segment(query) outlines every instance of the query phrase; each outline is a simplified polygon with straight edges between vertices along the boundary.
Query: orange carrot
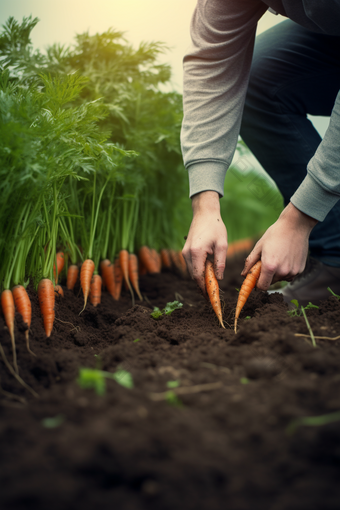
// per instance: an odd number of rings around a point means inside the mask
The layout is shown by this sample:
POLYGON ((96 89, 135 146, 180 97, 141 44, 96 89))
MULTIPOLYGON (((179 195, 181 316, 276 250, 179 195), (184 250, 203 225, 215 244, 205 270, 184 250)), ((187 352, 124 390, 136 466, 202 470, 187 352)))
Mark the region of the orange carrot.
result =
POLYGON ((85 309, 90 290, 91 281, 95 266, 94 262, 90 259, 88 259, 83 262, 81 269, 80 279, 82 291, 83 291, 84 299, 84 306, 82 311, 85 309))
POLYGON ((207 259, 205 269, 205 282, 206 288, 210 302, 215 313, 222 327, 225 329, 223 322, 222 312, 219 294, 219 289, 218 282, 216 278, 212 262, 207 259))
POLYGON ((241 287, 238 298, 235 315, 234 328, 235 334, 237 331, 237 321, 240 313, 250 294, 252 290, 255 286, 260 274, 261 270, 261 261, 258 261, 249 271, 241 287))
POLYGON ((70 265, 68 269, 67 278, 67 284, 66 282, 67 289, 72 290, 73 290, 78 277, 79 271, 78 266, 76 265, 70 265))
POLYGON ((251 238, 246 238, 244 239, 238 240, 233 242, 229 244, 227 254, 227 258, 230 258, 235 255, 241 253, 250 252, 254 245, 255 244, 253 239, 251 238))
POLYGON ((165 249, 162 249, 160 253, 162 262, 162 266, 165 268, 171 268, 171 261, 170 257, 169 250, 165 249))
POLYGON ((129 279, 129 255, 128 251, 124 249, 120 251, 119 256, 119 261, 122 272, 123 273, 124 281, 130 291, 133 301, 134 297, 131 285, 129 279))
POLYGON ((62 287, 59 285, 55 285, 54 289, 56 294, 58 295, 56 296, 59 296, 64 297, 64 293, 62 287))
POLYGON ((16 351, 14 332, 14 326, 15 308, 13 296, 11 290, 4 290, 1 295, 1 304, 6 324, 8 328, 10 334, 12 346, 13 354, 13 365, 16 373, 18 374, 18 369, 16 351))
POLYGON ((21 285, 16 285, 12 290, 15 306, 17 310, 20 314, 24 322, 27 326, 27 330, 25 332, 26 343, 27 349, 31 354, 35 355, 31 350, 29 346, 29 331, 31 323, 31 317, 32 313, 31 308, 31 303, 29 297, 25 288, 21 285))
POLYGON ((100 275, 96 274, 97 275, 93 275, 91 282, 90 291, 90 300, 93 306, 96 306, 101 303, 101 295, 102 283, 102 279, 100 275))
POLYGON ((150 248, 146 246, 142 246, 139 250, 138 255, 142 263, 145 267, 146 268, 148 273, 155 273, 159 272, 158 269, 157 264, 152 256, 152 254, 150 248))
POLYGON ((58 280, 60 274, 63 269, 64 265, 64 253, 62 252, 58 252, 56 255, 57 267, 58 273, 58 277, 56 274, 56 270, 55 265, 54 263, 53 270, 54 276, 56 284, 57 284, 58 280))
POLYGON ((160 255, 157 251, 158 250, 154 249, 155 248, 151 249, 151 256, 154 261, 155 265, 155 266, 157 270, 156 272, 159 273, 161 270, 161 259, 160 255))
POLYGON ((138 258, 138 266, 139 270, 138 268, 139 276, 141 276, 146 275, 148 271, 147 270, 145 266, 142 262, 140 258, 138 258))
POLYGON ((115 284, 114 269, 114 265, 107 259, 106 259, 102 261, 100 265, 103 284, 107 289, 111 296, 114 297, 115 295, 115 284))
POLYGON ((183 277, 186 277, 187 275, 187 267, 186 262, 184 258, 181 250, 180 249, 177 253, 180 270, 183 277))
POLYGON ((138 296, 141 301, 143 300, 141 293, 140 294, 139 284, 138 277, 139 279, 138 272, 138 259, 136 255, 134 254, 129 254, 128 265, 129 277, 130 281, 138 296))
POLYGON ((55 301, 54 286, 51 280, 47 279, 43 279, 39 282, 38 289, 38 295, 41 313, 42 314, 45 332, 47 337, 50 337, 53 328, 53 324, 55 316, 54 305, 55 305, 55 301))
POLYGON ((122 283, 123 279, 123 274, 120 265, 119 258, 117 258, 114 265, 115 285, 115 297, 114 295, 115 300, 119 300, 121 292, 122 283))

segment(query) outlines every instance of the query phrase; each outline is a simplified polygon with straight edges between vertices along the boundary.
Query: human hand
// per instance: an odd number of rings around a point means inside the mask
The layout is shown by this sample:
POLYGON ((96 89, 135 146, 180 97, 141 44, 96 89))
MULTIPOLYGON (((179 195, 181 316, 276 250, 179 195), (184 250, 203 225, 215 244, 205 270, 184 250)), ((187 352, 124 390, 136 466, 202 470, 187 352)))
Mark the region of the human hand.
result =
POLYGON ((219 280, 223 279, 228 244, 227 241, 227 231, 220 214, 219 193, 212 191, 205 191, 194 196, 192 200, 193 218, 186 241, 185 245, 182 252, 187 264, 189 273, 196 282, 205 297, 207 298, 204 277, 206 260, 209 255, 213 261, 216 278, 219 280))
POLYGON ((289 203, 278 219, 265 233, 255 246, 246 260, 244 268, 241 274, 245 276, 254 264, 261 259, 262 264, 260 276, 257 283, 257 287, 262 290, 268 290, 271 284, 283 280, 290 281, 304 270, 308 253, 308 240, 313 227, 317 224, 317 220, 308 216, 300 211, 291 203, 289 203))

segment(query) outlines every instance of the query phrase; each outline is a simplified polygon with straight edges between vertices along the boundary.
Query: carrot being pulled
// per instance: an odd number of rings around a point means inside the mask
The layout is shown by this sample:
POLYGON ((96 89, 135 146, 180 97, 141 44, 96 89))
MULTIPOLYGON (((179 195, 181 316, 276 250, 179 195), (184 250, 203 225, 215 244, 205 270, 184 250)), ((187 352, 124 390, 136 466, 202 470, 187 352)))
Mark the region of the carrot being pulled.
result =
POLYGON ((51 337, 50 336, 52 332, 55 315, 55 309, 54 311, 55 301, 55 295, 53 282, 49 279, 45 278, 40 281, 38 287, 38 295, 41 313, 42 314, 45 332, 47 337, 51 337))
POLYGON ((14 333, 14 326, 15 308, 13 296, 12 291, 7 289, 2 292, 1 297, 1 304, 6 324, 8 328, 10 334, 12 346, 13 354, 13 363, 15 371, 18 375, 18 368, 17 361, 15 340, 14 333))
POLYGON ((237 331, 237 321, 241 311, 247 300, 251 292, 255 286, 260 274, 261 270, 261 261, 258 261, 249 271, 241 287, 238 298, 235 315, 234 328, 235 334, 237 331))
POLYGON ((222 327, 225 329, 223 322, 222 312, 219 294, 219 289, 218 282, 216 278, 212 262, 207 259, 205 269, 205 284, 209 299, 211 303, 213 309, 222 327))
POLYGON ((35 356, 35 355, 31 350, 29 344, 29 328, 30 330, 32 312, 30 299, 25 288, 21 285, 17 285, 13 287, 12 292, 16 309, 19 312, 27 326, 27 330, 25 332, 26 343, 27 349, 31 354, 35 356))
POLYGON ((95 267, 93 260, 89 259, 88 259, 83 262, 81 269, 80 277, 82 292, 83 290, 84 300, 84 306, 82 311, 85 309, 90 290, 91 281, 95 267))

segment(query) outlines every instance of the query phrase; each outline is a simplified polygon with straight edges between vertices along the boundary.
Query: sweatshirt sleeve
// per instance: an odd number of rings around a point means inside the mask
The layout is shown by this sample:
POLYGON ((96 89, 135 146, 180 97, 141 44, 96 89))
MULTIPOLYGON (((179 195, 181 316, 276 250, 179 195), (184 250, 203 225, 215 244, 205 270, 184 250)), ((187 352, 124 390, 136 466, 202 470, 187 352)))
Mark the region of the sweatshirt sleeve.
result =
POLYGON ((238 138, 252 57, 257 22, 268 8, 261 0, 198 0, 191 24, 192 45, 184 59, 184 91, 183 95, 184 117, 182 125, 181 140, 184 163, 189 172, 190 196, 203 191, 210 190, 217 191, 222 197, 225 174, 233 158, 238 138))
POLYGON ((313 157, 310 161, 307 167, 307 175, 291 199, 291 202, 300 210, 306 214, 322 222, 328 213, 334 206, 340 198, 340 93, 339 91, 331 116, 329 126, 322 141, 313 157))

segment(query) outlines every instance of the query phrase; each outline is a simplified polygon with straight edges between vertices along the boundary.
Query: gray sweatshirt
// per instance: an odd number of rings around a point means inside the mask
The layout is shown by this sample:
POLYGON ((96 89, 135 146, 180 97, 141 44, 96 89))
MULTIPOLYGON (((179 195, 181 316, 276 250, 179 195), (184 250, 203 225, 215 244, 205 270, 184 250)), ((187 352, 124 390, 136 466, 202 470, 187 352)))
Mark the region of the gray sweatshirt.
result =
MULTIPOLYGON (((184 163, 189 172, 190 196, 202 191, 211 190, 216 191, 223 197, 224 178, 227 170, 231 163, 237 143, 252 57, 257 22, 269 7, 273 10, 291 19, 308 29, 321 33, 340 36, 340 0, 199 0, 192 19, 191 29, 192 45, 184 60, 184 115, 181 138, 184 163)), ((308 164, 306 177, 291 199, 292 203, 301 211, 322 222, 340 197, 340 91, 332 112, 329 126, 322 141, 313 157, 308 164)))

